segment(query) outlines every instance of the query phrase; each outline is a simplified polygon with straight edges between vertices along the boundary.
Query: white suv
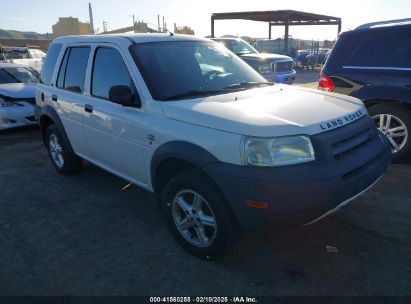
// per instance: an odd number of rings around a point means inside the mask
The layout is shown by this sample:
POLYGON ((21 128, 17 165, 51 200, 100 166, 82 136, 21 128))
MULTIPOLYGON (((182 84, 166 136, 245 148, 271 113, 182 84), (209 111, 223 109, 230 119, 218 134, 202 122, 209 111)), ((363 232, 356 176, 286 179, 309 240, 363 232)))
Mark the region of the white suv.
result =
POLYGON ((221 253, 242 230, 266 229, 283 226, 310 224, 338 209, 376 183, 388 166, 391 155, 388 140, 375 126, 361 102, 351 97, 270 83, 235 55, 218 43, 198 37, 160 34, 70 36, 55 39, 49 50, 41 74, 41 82, 36 92, 37 112, 45 144, 55 167, 60 173, 69 174, 79 171, 83 159, 156 194, 165 214, 170 229, 177 241, 189 252, 202 257, 212 257, 221 253))

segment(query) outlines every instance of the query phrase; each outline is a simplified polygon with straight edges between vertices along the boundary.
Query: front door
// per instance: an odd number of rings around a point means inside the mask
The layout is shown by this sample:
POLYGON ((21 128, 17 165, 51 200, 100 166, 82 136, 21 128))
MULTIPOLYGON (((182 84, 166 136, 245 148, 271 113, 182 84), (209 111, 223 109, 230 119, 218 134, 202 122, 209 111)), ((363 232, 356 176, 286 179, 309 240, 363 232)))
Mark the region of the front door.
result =
POLYGON ((112 45, 99 45, 95 49, 90 79, 90 95, 84 109, 85 113, 84 121, 86 138, 92 159, 102 167, 120 176, 143 186, 147 184, 143 153, 145 148, 144 142, 145 114, 138 106, 139 96, 127 66, 119 49, 112 45), (128 86, 132 90, 135 101, 135 106, 123 106, 110 100, 109 95, 110 88, 117 85, 128 86))

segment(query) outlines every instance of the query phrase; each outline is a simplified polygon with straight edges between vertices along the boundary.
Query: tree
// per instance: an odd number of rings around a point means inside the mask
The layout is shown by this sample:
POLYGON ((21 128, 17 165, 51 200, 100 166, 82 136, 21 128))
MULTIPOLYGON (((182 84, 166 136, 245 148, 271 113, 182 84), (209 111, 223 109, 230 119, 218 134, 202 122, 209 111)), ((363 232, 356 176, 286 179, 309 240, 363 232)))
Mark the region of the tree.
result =
POLYGON ((181 34, 194 35, 194 31, 191 27, 187 26, 183 26, 181 27, 176 27, 174 33, 177 34, 181 34))

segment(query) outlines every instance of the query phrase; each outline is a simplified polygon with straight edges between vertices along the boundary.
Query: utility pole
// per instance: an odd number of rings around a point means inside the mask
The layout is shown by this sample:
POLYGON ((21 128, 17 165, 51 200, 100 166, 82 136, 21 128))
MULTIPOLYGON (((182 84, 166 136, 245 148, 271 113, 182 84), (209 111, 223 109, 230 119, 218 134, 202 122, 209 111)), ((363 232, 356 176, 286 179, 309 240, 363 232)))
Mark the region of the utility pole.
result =
POLYGON ((165 32, 165 20, 163 15, 162 19, 163 23, 162 32, 165 32))
POLYGON ((160 15, 158 14, 157 18, 158 16, 158 32, 160 32, 160 15))
POLYGON ((89 28, 90 26, 89 30, 90 34, 94 34, 95 32, 94 30, 93 15, 91 4, 90 2, 89 5, 89 20, 90 18, 89 22, 90 22, 89 28))

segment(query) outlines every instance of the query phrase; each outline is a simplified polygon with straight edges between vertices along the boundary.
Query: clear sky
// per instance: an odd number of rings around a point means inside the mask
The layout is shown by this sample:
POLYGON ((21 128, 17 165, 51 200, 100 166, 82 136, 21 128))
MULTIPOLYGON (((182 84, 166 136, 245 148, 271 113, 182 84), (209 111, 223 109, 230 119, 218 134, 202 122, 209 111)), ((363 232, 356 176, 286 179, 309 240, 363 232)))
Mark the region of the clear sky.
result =
MULTIPOLYGON (((165 17, 167 27, 171 29, 176 22, 178 26, 187 25, 192 27, 197 35, 201 36, 210 35, 210 15, 214 12, 222 12, 256 10, 272 10, 289 9, 334 16, 342 18, 343 24, 343 30, 351 29, 361 24, 374 21, 396 19, 411 17, 411 0, 338 0, 282 0, 204 0, 200 1, 192 0, 91 0, 94 16, 95 28, 102 30, 102 21, 107 21, 109 30, 132 25, 132 15, 134 14, 137 20, 143 20, 157 25, 157 13, 165 17)), ((77 17, 82 21, 88 21, 88 0, 36 0, 0 0, 0 28, 43 33, 52 32, 51 25, 56 23, 59 17, 77 17)), ((216 36, 227 34, 256 37, 268 37, 268 27, 266 23, 260 22, 229 20, 227 21, 216 21, 215 32, 216 36)), ((301 39, 334 39, 337 34, 337 26, 298 26, 290 28, 290 36, 301 39)), ((283 36, 285 30, 281 27, 273 27, 273 38, 283 36)))

